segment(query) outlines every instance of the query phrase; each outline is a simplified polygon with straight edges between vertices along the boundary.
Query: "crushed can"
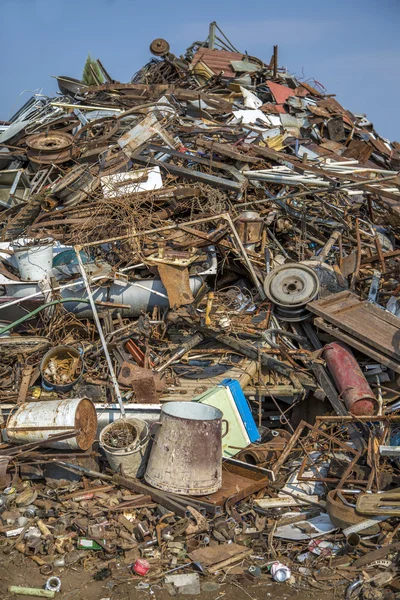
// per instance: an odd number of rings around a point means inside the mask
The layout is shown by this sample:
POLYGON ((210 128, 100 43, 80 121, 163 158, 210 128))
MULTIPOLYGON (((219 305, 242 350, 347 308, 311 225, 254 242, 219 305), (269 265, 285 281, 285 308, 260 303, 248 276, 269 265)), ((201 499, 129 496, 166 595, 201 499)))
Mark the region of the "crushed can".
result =
POLYGON ((144 576, 148 573, 150 569, 150 565, 148 561, 141 559, 137 559, 135 563, 133 564, 132 568, 135 573, 139 575, 144 576))

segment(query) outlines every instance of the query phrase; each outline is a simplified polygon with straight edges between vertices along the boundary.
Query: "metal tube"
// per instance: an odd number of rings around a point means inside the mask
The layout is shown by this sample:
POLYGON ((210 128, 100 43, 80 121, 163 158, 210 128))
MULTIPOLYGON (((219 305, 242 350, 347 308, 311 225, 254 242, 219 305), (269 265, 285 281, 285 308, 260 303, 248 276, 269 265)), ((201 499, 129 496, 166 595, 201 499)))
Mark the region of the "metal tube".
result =
POLYGON ((80 247, 76 246, 74 249, 76 254, 79 267, 86 289, 93 314, 93 316, 99 335, 107 362, 116 397, 120 408, 122 418, 125 418, 125 411, 118 383, 110 356, 108 350, 107 345, 98 315, 94 299, 93 298, 86 272, 80 255, 80 247))
POLYGON ((274 45, 273 50, 273 77, 275 78, 277 77, 278 65, 278 45, 274 45))
MULTIPOLYGON (((15 321, 0 329, 0 335, 6 332, 24 322, 30 318, 34 316, 43 310, 54 305, 69 302, 76 302, 76 298, 62 298, 64 299, 55 300, 42 305, 15 321)), ((79 301, 85 303, 89 303, 89 299, 79 299, 79 301)))

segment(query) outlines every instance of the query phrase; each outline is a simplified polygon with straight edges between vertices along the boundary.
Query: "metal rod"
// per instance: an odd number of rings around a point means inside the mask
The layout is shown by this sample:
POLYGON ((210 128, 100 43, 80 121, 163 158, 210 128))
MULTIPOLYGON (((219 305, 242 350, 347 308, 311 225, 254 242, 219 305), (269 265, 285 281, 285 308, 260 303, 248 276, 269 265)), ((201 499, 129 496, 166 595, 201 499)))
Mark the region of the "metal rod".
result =
POLYGON ((108 350, 107 345, 98 315, 95 303, 92 294, 87 276, 80 254, 81 247, 75 246, 74 248, 82 277, 84 282, 96 325, 107 362, 116 397, 120 408, 122 418, 125 418, 125 411, 118 383, 110 356, 108 350))
POLYGON ((273 50, 273 77, 275 78, 277 77, 278 65, 278 45, 274 45, 273 50))

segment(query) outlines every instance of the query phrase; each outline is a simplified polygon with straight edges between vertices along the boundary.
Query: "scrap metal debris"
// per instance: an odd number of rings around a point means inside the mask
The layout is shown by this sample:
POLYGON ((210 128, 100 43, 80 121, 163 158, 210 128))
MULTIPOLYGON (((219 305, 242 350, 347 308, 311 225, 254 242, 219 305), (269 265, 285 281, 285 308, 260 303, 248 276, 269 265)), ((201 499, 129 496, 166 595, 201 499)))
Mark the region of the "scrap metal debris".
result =
POLYGON ((0 122, 0 398, 2 437, 0 448, 0 524, 2 563, 34 564, 44 578, 43 589, 10 585, 9 592, 57 598, 69 569, 93 574, 92 580, 112 588, 134 582, 141 591, 161 584, 173 595, 217 591, 228 583, 238 586, 289 585, 298 590, 342 590, 342 598, 395 598, 399 595, 400 515, 400 144, 381 138, 365 115, 349 112, 320 83, 296 77, 279 65, 277 45, 268 61, 237 50, 214 22, 206 42, 195 42, 179 57, 167 41, 159 38, 150 43, 151 60, 126 84, 114 80, 97 60, 102 79, 92 86, 69 77, 57 77, 60 92, 54 97, 34 96, 7 122, 0 122))

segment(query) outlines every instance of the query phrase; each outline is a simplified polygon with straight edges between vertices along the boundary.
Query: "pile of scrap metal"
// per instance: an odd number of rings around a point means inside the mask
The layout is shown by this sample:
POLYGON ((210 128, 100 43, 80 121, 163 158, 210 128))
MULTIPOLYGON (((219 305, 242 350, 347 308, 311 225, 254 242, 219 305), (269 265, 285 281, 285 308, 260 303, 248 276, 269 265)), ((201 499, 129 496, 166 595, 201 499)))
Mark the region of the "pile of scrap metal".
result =
POLYGON ((268 63, 237 50, 213 22, 206 43, 196 42, 178 59, 163 38, 151 42, 152 59, 126 84, 115 82, 97 61, 106 81, 91 87, 69 77, 58 77, 60 97, 35 96, 0 128, 0 326, 2 441, 0 445, 1 527, 3 556, 37 563, 53 598, 66 569, 73 563, 119 585, 140 579, 141 590, 163 581, 172 593, 199 593, 200 581, 211 591, 230 581, 239 586, 286 580, 297 588, 309 585, 321 590, 350 585, 347 597, 390 598, 399 591, 400 437, 399 375, 400 371, 400 177, 400 144, 382 139, 365 116, 346 111, 320 84, 302 81, 278 65, 278 47, 268 63))

